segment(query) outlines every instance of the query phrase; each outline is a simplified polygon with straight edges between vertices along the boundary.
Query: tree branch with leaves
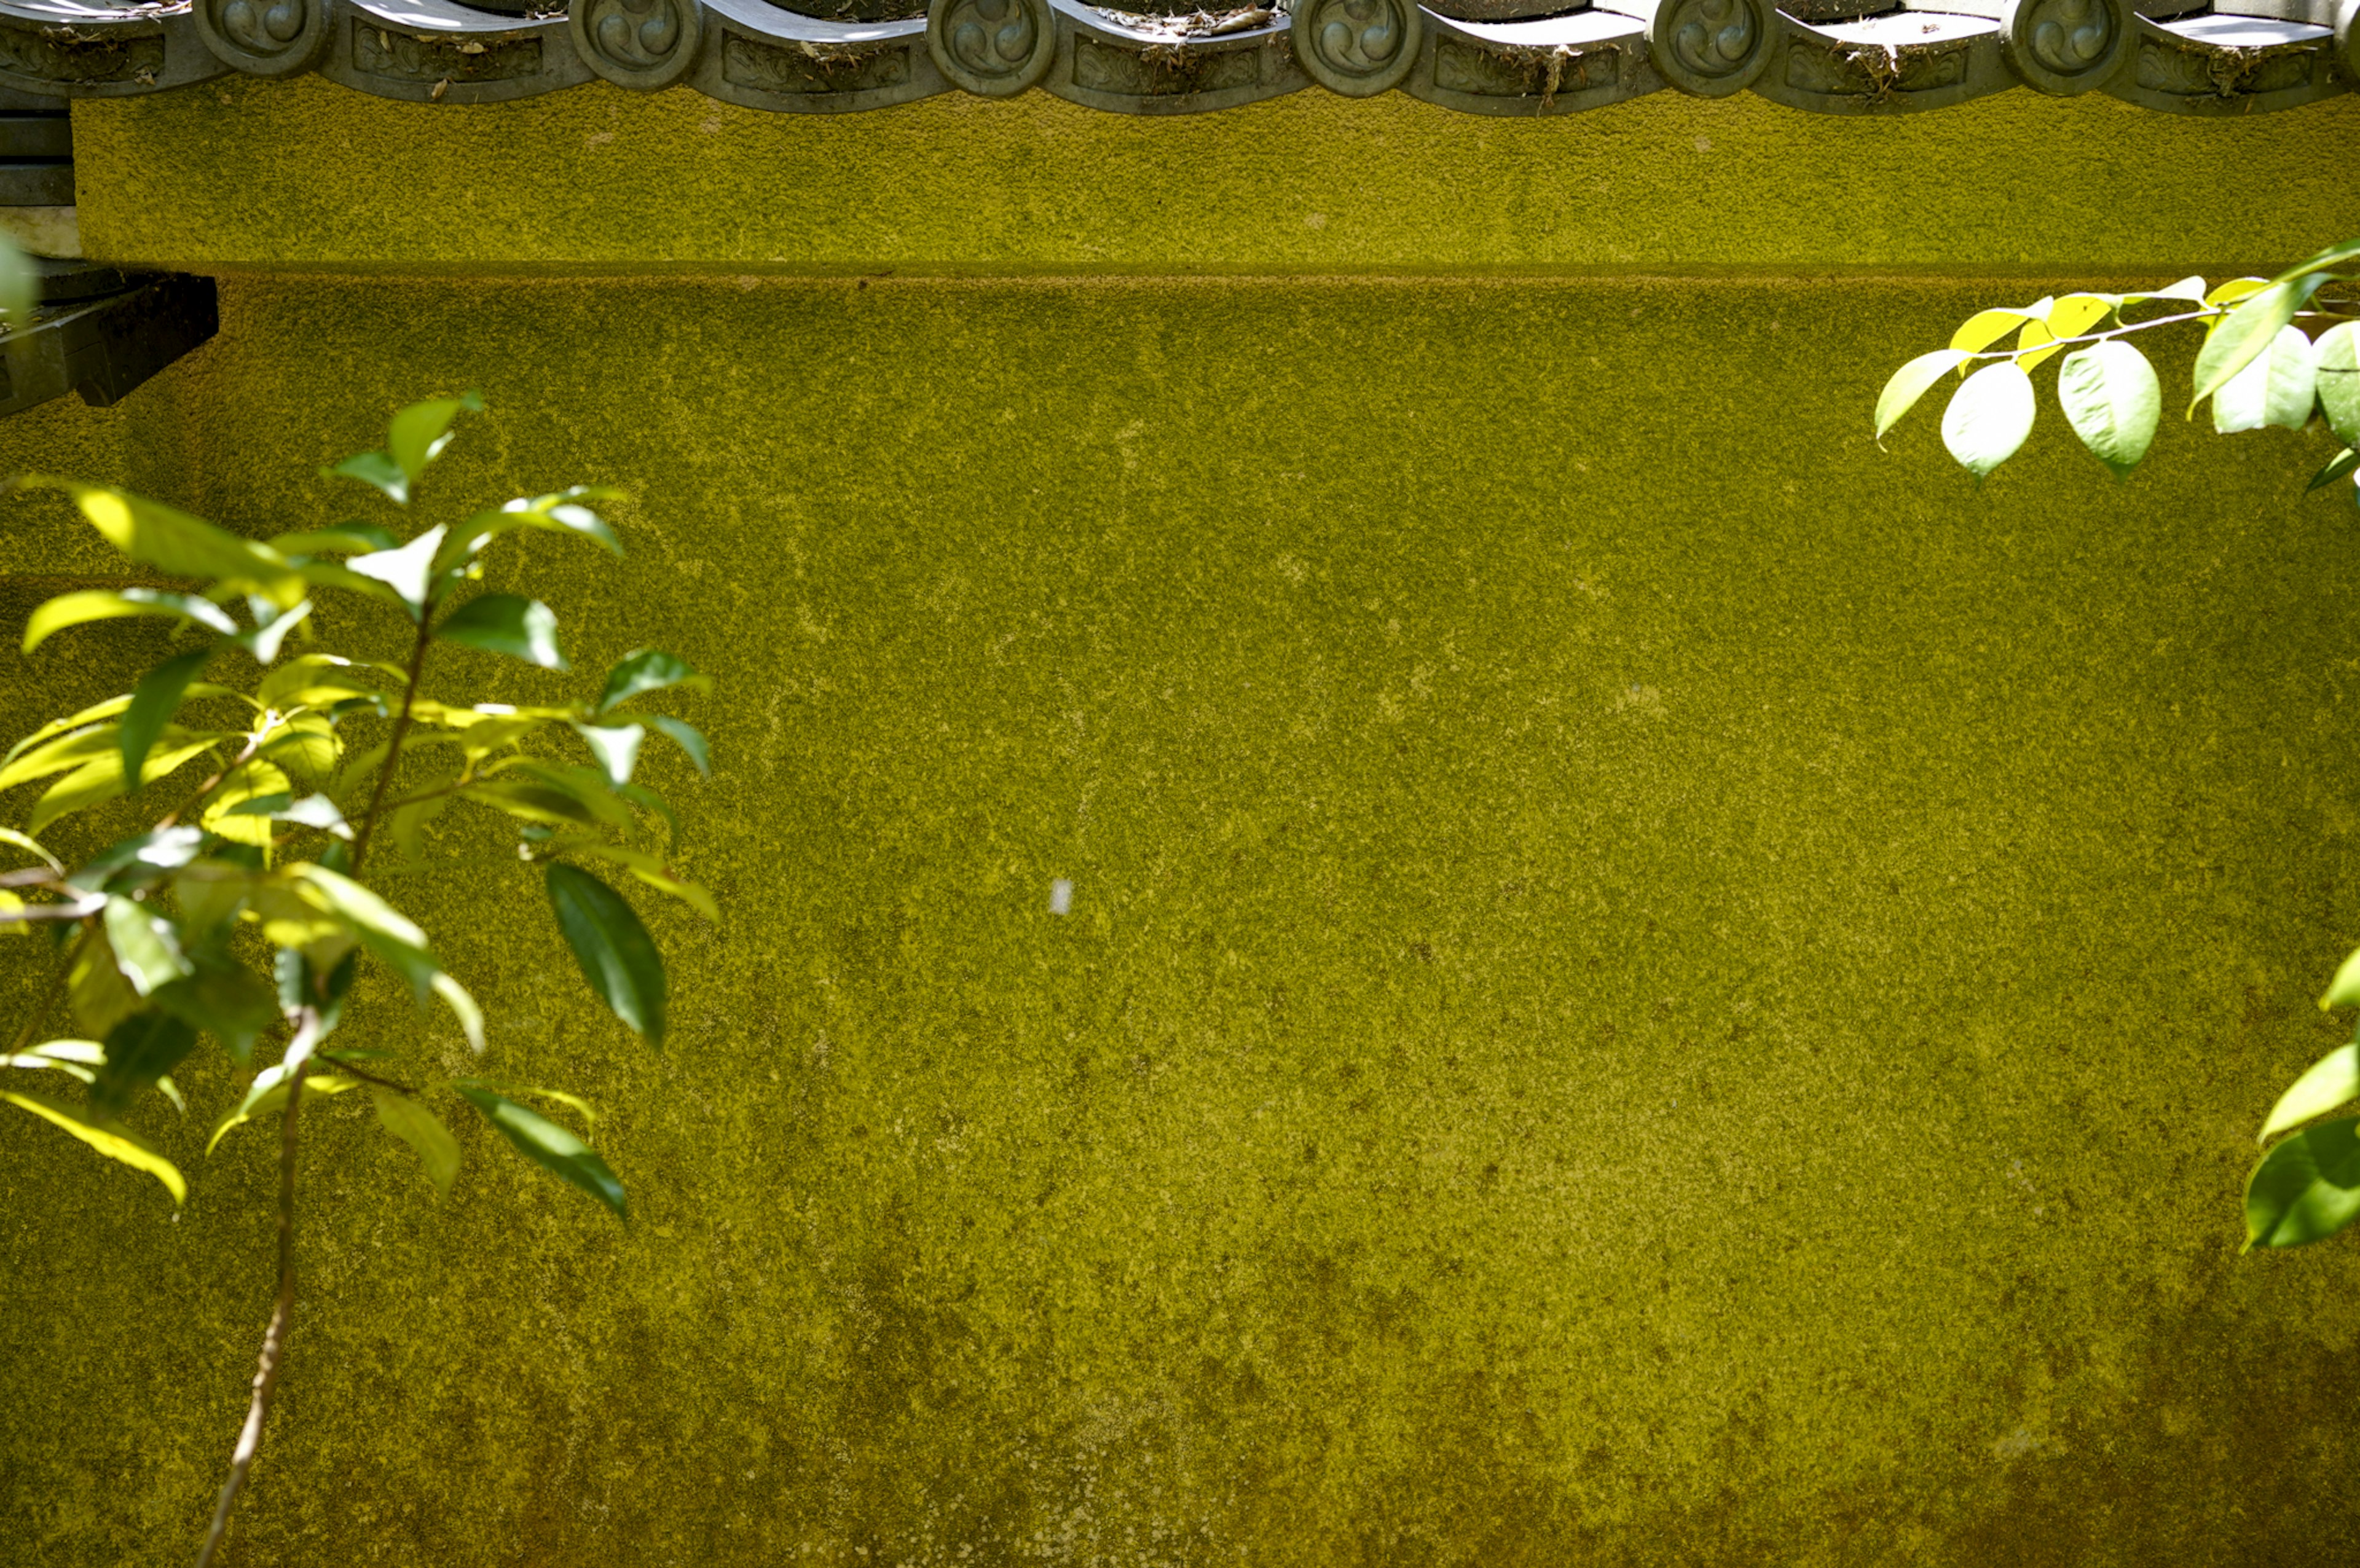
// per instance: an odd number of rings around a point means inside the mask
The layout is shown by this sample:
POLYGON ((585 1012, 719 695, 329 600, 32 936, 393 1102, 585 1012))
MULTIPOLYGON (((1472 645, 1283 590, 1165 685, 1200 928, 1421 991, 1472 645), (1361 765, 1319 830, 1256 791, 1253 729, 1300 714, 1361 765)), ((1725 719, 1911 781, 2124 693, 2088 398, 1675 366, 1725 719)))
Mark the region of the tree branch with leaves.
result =
MULTIPOLYGON (((2360 279, 2360 239, 2329 247, 2272 278, 2241 278, 2212 286, 2194 277, 2154 291, 2116 294, 2081 292, 1979 311, 1958 329, 1949 346, 1911 359, 1889 379, 1875 406, 1875 434, 1880 441, 1930 389, 1954 372, 1962 378, 1942 414, 1941 436, 1950 453, 1981 480, 2018 452, 2034 424, 2038 397, 2029 373, 2061 353, 2055 392, 2063 414, 2086 448, 2122 478, 2147 456, 2159 424, 2163 398, 2158 373, 2129 338, 2167 328, 2197 325, 2205 333, 2194 362, 2189 419, 2210 398, 2214 430, 2226 435, 2272 426, 2301 430, 2317 419, 2343 443, 2309 481, 2311 492, 2351 479, 2360 502, 2360 299, 2348 292, 2360 279)), ((2360 1099, 2360 1037, 2321 1059, 2279 1097, 2257 1136, 2267 1148, 2248 1177, 2245 1197, 2245 1247, 2289 1247, 2325 1239, 2360 1220, 2360 1116, 2318 1120, 2360 1099)), ((2360 951, 2346 958, 2319 1004, 2322 1010, 2360 1005, 2360 951)))
MULTIPOLYGON (((516 594, 474 591, 492 547, 523 529, 622 547, 595 506, 612 493, 584 487, 519 499, 401 538, 386 526, 353 522, 255 541, 115 488, 30 475, 17 485, 64 490, 88 523, 127 558, 182 585, 92 588, 49 600, 28 617, 24 649, 104 621, 161 616, 191 641, 122 694, 48 724, 0 757, 0 792, 43 783, 20 829, 0 827, 0 842, 38 863, 0 874, 0 934, 49 933, 16 945, 51 965, 0 1067, 80 1082, 82 1097, 0 1087, 0 1098, 162 1184, 177 1205, 190 1190, 182 1171, 128 1122, 151 1092, 185 1116, 186 1099, 171 1074, 207 1040, 245 1070, 268 1040, 282 1043, 215 1122, 205 1153, 246 1122, 280 1117, 276 1298, 231 1465, 196 1560, 204 1568, 222 1543, 262 1436, 292 1331, 300 1110, 365 1088, 380 1127, 415 1152, 436 1192, 448 1194, 462 1151, 428 1095, 444 1090, 485 1117, 518 1152, 626 1217, 624 1185, 585 1138, 525 1101, 595 1124, 593 1108, 574 1094, 469 1075, 419 1088, 382 1066, 386 1051, 334 1043, 364 961, 403 981, 417 1005, 445 1007, 475 1053, 485 1051, 484 1018, 472 994, 443 967, 424 930, 363 880, 389 850, 404 870, 432 870, 422 830, 454 806, 488 813, 516 832, 519 866, 537 866, 557 929, 592 989, 624 1025, 657 1046, 666 1034, 667 976, 660 953, 631 903, 585 863, 602 865, 716 920, 710 895, 673 869, 677 814, 635 774, 644 742, 661 735, 709 773, 705 738, 684 720, 643 709, 654 695, 708 684, 677 657, 644 648, 617 663, 595 698, 543 707, 429 696, 436 649, 469 647, 554 672, 569 669, 549 606, 516 594), (394 607, 412 627, 399 663, 315 648, 315 602, 337 593, 394 607), (148 827, 70 864, 40 839, 54 824, 194 774, 148 827), (42 1038, 61 1000, 76 1033, 42 1038)), ((421 481, 479 398, 471 394, 400 409, 384 444, 327 472, 371 486, 406 516, 421 481)))

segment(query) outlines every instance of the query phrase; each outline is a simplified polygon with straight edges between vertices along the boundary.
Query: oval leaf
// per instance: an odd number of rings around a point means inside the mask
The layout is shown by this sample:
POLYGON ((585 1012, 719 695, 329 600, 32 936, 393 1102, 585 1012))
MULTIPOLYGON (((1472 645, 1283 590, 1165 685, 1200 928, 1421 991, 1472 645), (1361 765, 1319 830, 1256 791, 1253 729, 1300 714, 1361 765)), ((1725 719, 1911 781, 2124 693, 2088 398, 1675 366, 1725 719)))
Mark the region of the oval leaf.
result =
POLYGON ((1924 354, 1906 364, 1893 375, 1879 396, 1875 410, 1875 436, 1881 439, 1920 398, 1939 378, 1968 360, 1970 354, 1952 347, 1924 354))
POLYGON ((2059 397, 2065 417, 2087 448, 2120 477, 2125 476, 2147 454, 2158 427, 2161 407, 2159 380, 2149 363, 2136 349, 2119 340, 2107 340, 2066 356, 2060 368, 2059 397))
POLYGON ((452 437, 451 426, 460 411, 481 412, 484 406, 479 394, 472 390, 455 398, 431 399, 409 406, 394 413, 388 424, 387 452, 413 487, 429 463, 447 447, 452 437))
POLYGON ((2317 1005, 2322 1011, 2360 1002, 2360 950, 2356 950, 2344 960, 2317 1005))
POLYGON ((28 618, 21 649, 29 653, 55 632, 72 626, 104 620, 143 615, 164 615, 198 623, 224 636, 236 634, 236 623, 216 604, 195 595, 142 588, 117 590, 85 590, 57 596, 39 605, 28 618))
POLYGON ((2272 345, 2298 310, 2325 279, 2311 277, 2286 283, 2274 284, 2257 290, 2215 324, 2197 357, 2190 411, 2206 397, 2215 394, 2272 345))
POLYGON ((123 553, 169 576, 204 579, 263 593, 284 609, 303 599, 303 581, 278 552, 172 508, 113 488, 32 474, 18 482, 24 486, 55 488, 68 492, 87 521, 123 553))
POLYGON ((373 1086, 371 1091, 378 1121, 388 1133, 408 1144, 417 1153, 440 1197, 447 1195, 462 1158, 457 1142, 438 1117, 413 1098, 381 1086, 373 1086))
POLYGON ((2329 425, 2347 447, 2360 447, 2360 322, 2344 322, 2324 332, 2315 343, 2318 401, 2329 425))
POLYGON ((2322 1059, 2284 1093, 2270 1114, 2259 1136, 2263 1140, 2360 1097, 2360 1043, 2347 1043, 2322 1059))
POLYGON ((665 1031, 666 980, 661 959, 645 928, 628 904, 603 881, 576 866, 554 863, 546 868, 546 885, 558 922, 591 987, 626 1024, 660 1046, 665 1031))
POLYGON ((2319 1125, 2278 1145, 2263 1157, 2249 1179, 2245 1198, 2248 1247, 2289 1247, 2326 1239, 2360 1217, 2360 1139, 2354 1131, 2360 1122, 2345 1118, 2319 1125))
POLYGON ((618 1179, 595 1152, 570 1132, 515 1102, 480 1088, 455 1086, 455 1091, 484 1115, 522 1154, 606 1203, 619 1217, 628 1219, 626 1193, 618 1179))
POLYGON ((2035 416, 2035 394, 2028 376, 2013 362, 2003 362, 1987 366, 1967 378, 1949 402, 1942 419, 1942 437, 1950 455, 1981 479, 2016 453, 2031 430, 2035 416))
POLYGON ((2309 421, 2315 398, 2316 354, 2308 337, 2298 327, 2283 327, 2266 351, 2256 355, 2214 394, 2213 420, 2216 432, 2225 434, 2273 426, 2300 430, 2309 421))
POLYGON ((117 735, 125 778, 137 777, 158 739, 184 700, 189 688, 213 656, 218 645, 212 645, 169 659, 148 672, 137 684, 117 735))
POLYGON ((612 669, 595 711, 602 713, 639 693, 683 685, 701 690, 709 686, 709 679, 697 673, 684 660, 658 649, 638 649, 628 655, 612 669))
POLYGON ((564 670, 569 668, 559 644, 556 617, 545 604, 512 594, 487 593, 470 600, 446 617, 433 631, 437 638, 511 657, 543 669, 564 670))

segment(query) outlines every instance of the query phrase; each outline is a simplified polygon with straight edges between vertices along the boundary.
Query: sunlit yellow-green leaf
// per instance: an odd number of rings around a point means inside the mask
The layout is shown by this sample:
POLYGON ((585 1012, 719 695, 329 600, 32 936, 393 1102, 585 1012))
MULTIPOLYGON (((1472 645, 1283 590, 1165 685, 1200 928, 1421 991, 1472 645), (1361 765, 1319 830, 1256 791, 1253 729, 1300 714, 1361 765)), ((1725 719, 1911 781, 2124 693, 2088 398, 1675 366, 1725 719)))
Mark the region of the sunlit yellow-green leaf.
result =
POLYGON ((76 1107, 41 1095, 0 1090, 0 1097, 55 1125, 108 1158, 151 1175, 164 1186, 177 1205, 186 1201, 187 1186, 178 1169, 121 1124, 94 1116, 76 1107))

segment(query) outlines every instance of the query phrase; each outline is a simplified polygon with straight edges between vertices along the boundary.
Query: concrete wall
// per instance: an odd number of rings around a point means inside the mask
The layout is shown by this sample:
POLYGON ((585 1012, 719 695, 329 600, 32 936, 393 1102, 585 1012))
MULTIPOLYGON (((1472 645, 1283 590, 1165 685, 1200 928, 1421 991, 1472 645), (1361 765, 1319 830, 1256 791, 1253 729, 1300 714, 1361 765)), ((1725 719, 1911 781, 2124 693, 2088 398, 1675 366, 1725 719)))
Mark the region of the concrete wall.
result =
MULTIPOLYGON (((239 1534, 241 1563, 2259 1564, 2349 1556, 2360 1253, 2345 1246, 2239 1262, 2236 1196, 2271 1095, 2334 1038, 2308 1001, 2359 930, 2351 506, 2298 494, 2324 438, 2166 430, 2148 469, 2118 487, 2048 412, 2026 456, 1977 490, 1918 421, 1878 453, 1866 412, 1884 373, 1989 299, 2040 290, 1982 274, 2265 263, 2360 226, 2326 146, 2350 144, 2352 101, 2261 122, 2195 124, 2020 95, 1918 120, 1858 124, 1663 98, 1534 127, 1310 96, 1196 122, 1118 122, 1054 104, 943 103, 831 124, 596 91, 453 114, 296 85, 85 105, 77 120, 86 233, 111 254, 224 267, 222 337, 111 413, 55 405, 0 427, 0 461, 112 476, 256 532, 336 517, 355 503, 311 477, 408 398, 475 384, 493 406, 432 480, 426 512, 584 478, 628 485, 626 564, 538 539, 496 577, 556 605, 585 667, 655 642, 714 671, 715 781, 657 765, 692 815, 684 862, 724 902, 723 933, 650 908, 674 964, 676 1042, 657 1056, 595 1013, 500 842, 453 825, 472 896, 415 905, 493 1015, 491 1071, 592 1092, 635 1213, 628 1229, 459 1123, 469 1161, 446 1203, 355 1106, 316 1120, 295 1361, 239 1534), (2235 162, 2333 195, 2300 211, 2236 207, 2202 177, 2235 162), (1116 272, 1428 270, 1426 277, 968 277, 1116 272), (698 277, 528 275, 650 263, 675 246, 698 277), (1394 201, 1400 179, 1465 194, 1456 218, 1394 201), (1891 149, 1958 159, 1963 187, 1891 149)), ((199 1177, 188 1211, 21 1116, 0 1120, 0 1504, 16 1563, 169 1562, 194 1537, 234 1432, 268 1296, 268 1138, 199 1149, 233 1079, 202 1071, 190 1125, 149 1124, 199 1177)), ((158 646, 98 630, 5 664, 14 725, 120 681, 158 646)), ((49 499, 6 502, 8 593, 103 563, 49 499)), ((466 1065, 453 1031, 386 994, 375 1038, 435 1072, 466 1065)))

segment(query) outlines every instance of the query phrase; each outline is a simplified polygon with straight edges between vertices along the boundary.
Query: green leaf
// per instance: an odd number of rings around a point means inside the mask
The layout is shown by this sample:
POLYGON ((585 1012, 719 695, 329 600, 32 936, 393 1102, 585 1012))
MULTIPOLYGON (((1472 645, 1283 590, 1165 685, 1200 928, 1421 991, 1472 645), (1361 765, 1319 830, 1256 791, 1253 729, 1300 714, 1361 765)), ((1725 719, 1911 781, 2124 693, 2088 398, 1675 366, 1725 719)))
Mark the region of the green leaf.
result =
POLYGON ((667 716, 651 716, 648 722, 676 743, 688 756, 702 776, 709 778, 711 774, 709 753, 705 736, 697 729, 683 721, 667 716))
POLYGON ((193 958, 194 972, 188 977, 168 984, 153 993, 156 1004, 190 1027, 211 1032, 241 1066, 249 1060, 254 1044, 279 1018, 276 990, 270 983, 226 957, 201 953, 193 958))
POLYGON ((0 827, 0 842, 24 850, 35 855, 49 866, 52 871, 62 874, 64 870, 62 864, 34 839, 15 830, 0 827))
POLYGON ((1952 350, 1966 354, 1981 353, 2027 321, 2038 320, 2049 303, 2044 300, 2037 307, 2025 310, 1994 307, 1979 312, 1955 332, 1950 346, 1952 350))
POLYGON ((492 805, 522 821, 560 825, 597 826, 601 818, 571 792, 542 785, 492 779, 471 785, 460 792, 464 798, 492 805))
POLYGON ((184 825, 152 830, 111 844, 89 859, 68 878, 71 885, 89 890, 126 891, 150 884, 167 873, 189 866, 202 853, 203 834, 201 830, 184 825))
POLYGON ((2190 413, 2207 397, 2216 394, 2250 363, 2270 348, 2301 307, 2326 279, 2310 277, 2285 283, 2269 285, 2254 293, 2213 326, 2196 360, 2190 413))
POLYGON ((2109 339, 2067 355, 2060 368, 2059 397, 2066 419, 2087 448, 2119 478, 2125 477, 2146 455, 2157 430, 2162 404, 2159 381, 2150 364, 2136 348, 2117 339, 2109 339))
POLYGON ((2322 1011, 2360 1003, 2360 951, 2355 951, 2344 959, 2317 1005, 2322 1011))
POLYGON ((2225 434, 2263 428, 2268 424, 2299 430, 2309 421, 2315 400, 2316 355, 2309 338, 2299 329, 2289 325, 2279 332, 2266 351, 2255 356, 2213 395, 2212 417, 2216 432, 2225 434))
POLYGON ((2349 476, 2360 468, 2360 452, 2347 447, 2328 461, 2313 476, 2306 487, 2306 493, 2313 492, 2349 476))
POLYGON ((121 1124, 88 1115, 74 1107, 43 1096, 0 1090, 0 1097, 55 1125, 107 1157, 154 1176, 171 1195, 176 1204, 184 1203, 188 1186, 177 1169, 121 1124))
POLYGON ((627 902, 603 881, 578 867, 554 863, 546 868, 545 880, 557 920, 591 987, 626 1024, 659 1046, 664 1036, 667 984, 661 959, 641 921, 627 902))
POLYGON ((471 390, 458 397, 428 400, 406 407, 393 415, 388 427, 387 450, 413 489, 429 463, 445 449, 452 438, 451 426, 460 411, 482 412, 484 406, 479 394, 471 390))
POLYGON ((710 679, 698 673, 683 660, 658 649, 639 649, 624 657, 610 672, 595 711, 603 713, 640 693, 683 685, 697 690, 710 689, 710 679))
MULTIPOLYGON (((121 755, 110 748, 106 753, 76 768, 56 783, 38 801, 27 823, 27 831, 36 834, 60 818, 125 793, 121 755)), ((173 747, 159 755, 150 754, 139 779, 143 786, 170 774, 194 757, 213 750, 219 743, 217 739, 206 738, 173 747)), ((174 731, 167 728, 166 743, 174 741, 174 731)))
POLYGON ((349 571, 386 583, 410 610, 414 620, 423 617, 434 580, 433 559, 446 531, 440 524, 400 549, 352 558, 345 563, 349 571))
POLYGON ((1942 437, 1950 454, 1980 480, 2017 452, 2033 426, 2036 403, 2032 384, 2025 372, 2011 361, 1988 365, 1967 378, 1947 405, 1942 422, 1942 437))
POLYGON ((574 724, 574 728, 592 751, 609 781, 617 788, 629 782, 646 731, 645 726, 635 723, 623 724, 574 724))
POLYGON ((125 777, 136 777, 169 722, 180 710, 189 687, 216 653, 218 645, 211 645, 163 661, 142 677, 135 689, 117 735, 125 777))
POLYGON ((437 638, 511 657, 541 668, 560 670, 570 669, 560 648, 556 617, 545 604, 508 593, 486 593, 467 602, 444 618, 432 633, 437 638))
POLYGON ((2319 1241, 2337 1233, 2360 1216, 2360 1139, 2355 1130, 2360 1122, 2346 1118, 2321 1124, 2281 1142, 2264 1155, 2249 1178, 2245 1196, 2247 1247, 2289 1247, 2319 1241))
POLYGON ((119 968, 139 996, 148 996, 160 987, 192 973, 192 968, 181 951, 177 932, 170 923, 128 898, 115 896, 107 898, 103 920, 119 968))
POLYGON ((587 1125, 595 1127, 600 1119, 597 1111, 590 1102, 568 1092, 541 1086, 520 1084, 500 1079, 475 1076, 452 1081, 452 1087, 485 1089, 512 1098, 519 1096, 541 1098, 563 1106, 580 1116, 587 1125))
POLYGON ((1880 440, 1941 377, 1968 360, 1969 354, 1955 348, 1945 348, 1916 357, 1899 368, 1888 381, 1878 398, 1875 410, 1875 437, 1880 440))
POLYGON ((169 507, 112 488, 40 475, 27 475, 18 483, 24 486, 55 488, 68 492, 87 521, 123 553, 168 575, 212 580, 220 587, 261 593, 283 607, 290 607, 303 598, 303 581, 276 551, 169 507))
POLYGON ((2327 423, 2347 447, 2360 448, 2360 322, 2343 322, 2322 334, 2315 343, 2318 400, 2327 423))
POLYGON ((351 478, 377 488, 398 505, 406 506, 410 495, 410 480, 400 465, 391 455, 380 449, 350 455, 330 468, 322 470, 323 475, 351 478))
POLYGON ((272 840, 269 812, 291 801, 291 785, 286 775, 271 763, 256 757, 232 769, 212 795, 202 815, 202 823, 206 830, 232 842, 252 845, 268 855, 272 840), (250 805, 261 808, 254 812, 243 809, 250 805))
POLYGON ((184 1059, 195 1044, 196 1033, 186 1022, 160 1011, 141 1011, 123 1019, 109 1031, 104 1043, 104 1059, 90 1094, 94 1106, 106 1113, 119 1111, 138 1089, 152 1084, 184 1059))
POLYGON ((212 602, 196 595, 146 588, 128 588, 116 590, 82 590, 55 597, 39 605, 28 618, 21 650, 29 653, 54 633, 76 626, 119 618, 155 615, 193 622, 227 637, 238 633, 235 619, 212 602))
POLYGON ((2353 239, 2327 247, 2281 274, 2274 281, 2284 282, 2304 278, 2360 257, 2360 239, 2353 239))
POLYGON ((501 535, 521 528, 575 534, 595 539, 617 558, 625 552, 606 521, 583 502, 617 497, 617 492, 602 487, 574 486, 559 493, 511 499, 496 510, 475 514, 452 537, 437 564, 448 568, 472 557, 501 535))
MULTIPOLYGON (((253 1119, 282 1111, 290 1095, 291 1064, 283 1062, 259 1073, 239 1103, 217 1122, 204 1150, 208 1158, 229 1131, 253 1119)), ((306 1094, 336 1094, 359 1086, 363 1081, 322 1070, 315 1070, 305 1075, 306 1094)))
POLYGON ((438 1117, 411 1097, 381 1086, 372 1086, 371 1092, 377 1118, 386 1131, 407 1144, 418 1154, 439 1196, 447 1196, 462 1157, 456 1141, 438 1117))
POLYGON ((68 989, 70 1009, 78 1029, 88 1038, 104 1039, 116 1024, 137 1008, 140 999, 118 968, 103 927, 74 953, 71 963, 68 989))
POLYGON ((2360 1041, 2341 1046, 2313 1065, 2284 1093, 2272 1110, 2258 1138, 2263 1140, 2360 1097, 2360 1041))
POLYGON ((595 1152, 572 1133, 511 1100, 478 1088, 454 1086, 456 1091, 487 1118, 525 1156, 606 1203, 619 1217, 628 1219, 626 1193, 620 1181, 595 1152))
POLYGON ((552 846, 556 853, 591 855, 626 866, 639 881, 688 903, 706 919, 718 922, 718 909, 707 890, 675 876, 661 858, 646 852, 598 841, 568 839, 552 846))
POLYGON ((399 541, 389 529, 378 525, 348 522, 329 529, 302 531, 278 536, 268 541, 269 546, 290 559, 328 553, 361 554, 397 549, 399 541))
POLYGON ((30 779, 69 771, 113 753, 119 758, 118 724, 103 724, 54 737, 15 758, 0 770, 0 790, 30 779))

